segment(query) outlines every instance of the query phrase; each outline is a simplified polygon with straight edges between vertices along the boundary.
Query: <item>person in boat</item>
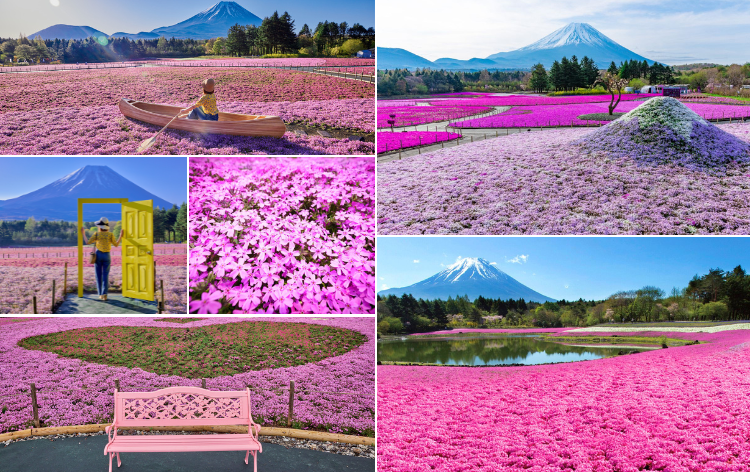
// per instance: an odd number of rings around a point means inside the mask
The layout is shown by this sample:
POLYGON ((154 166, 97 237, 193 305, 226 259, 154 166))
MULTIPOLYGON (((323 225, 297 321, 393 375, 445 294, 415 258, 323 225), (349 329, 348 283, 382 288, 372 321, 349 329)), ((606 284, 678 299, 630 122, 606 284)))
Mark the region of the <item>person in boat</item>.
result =
POLYGON ((102 217, 95 224, 99 230, 91 238, 87 238, 83 226, 81 229, 84 244, 96 243, 96 255, 95 268, 98 294, 100 299, 106 301, 108 289, 109 281, 108 277, 111 263, 110 251, 112 246, 118 247, 125 234, 124 227, 122 230, 118 239, 115 240, 114 234, 109 231, 109 223, 107 217, 102 217))
POLYGON ((183 112, 188 113, 187 118, 190 119, 219 121, 219 113, 214 92, 215 83, 213 79, 207 79, 202 82, 204 94, 195 105, 184 109, 183 112))

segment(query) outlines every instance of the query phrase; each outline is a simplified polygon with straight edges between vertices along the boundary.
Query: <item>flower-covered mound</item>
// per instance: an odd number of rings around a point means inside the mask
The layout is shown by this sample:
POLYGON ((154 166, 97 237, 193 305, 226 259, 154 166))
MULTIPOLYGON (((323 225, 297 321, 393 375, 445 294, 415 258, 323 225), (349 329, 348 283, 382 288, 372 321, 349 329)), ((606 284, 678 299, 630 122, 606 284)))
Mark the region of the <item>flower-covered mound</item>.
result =
POLYGON ((24 348, 56 353, 62 356, 106 365, 135 367, 162 375, 178 375, 188 378, 209 378, 271 368, 296 366, 343 354, 362 344, 367 338, 362 334, 346 329, 304 323, 259 321, 233 323, 194 328, 163 328, 122 326, 112 327, 85 328, 26 338, 19 344, 24 348))
MULTIPOLYGON (((520 133, 428 153, 378 165, 378 229, 381 234, 696 234, 750 234, 750 166, 740 164, 728 166, 724 175, 714 175, 677 165, 645 166, 630 158, 613 156, 608 153, 587 153, 571 143, 591 132, 586 129, 559 129, 530 133, 520 133)), ((721 124, 722 129, 746 142, 750 141, 750 124, 721 124)))
POLYGON ((746 164, 750 162, 750 144, 722 130, 705 120, 678 100, 670 97, 655 97, 606 126, 598 129, 576 142, 586 150, 595 151, 606 151, 617 157, 627 156, 642 164, 656 165, 667 164, 677 164, 693 170, 705 170, 711 172, 723 172, 728 164, 733 163, 746 164))
MULTIPOLYGON (((121 391, 151 391, 172 386, 201 386, 201 380, 172 375, 160 375, 137 368, 108 366, 59 356, 52 353, 25 349, 17 345, 24 338, 82 328, 113 328, 119 326, 164 328, 166 323, 147 318, 53 318, 0 325, 0 433, 28 428, 31 424, 32 413, 29 384, 34 382, 38 390, 39 416, 44 426, 59 426, 112 421, 114 380, 119 380, 121 391)), ((374 431, 375 391, 375 319, 363 318, 259 318, 252 321, 307 323, 356 331, 368 338, 365 343, 346 353, 299 366, 274 368, 208 378, 205 385, 212 390, 251 390, 252 412, 255 421, 265 426, 286 425, 290 381, 296 381, 293 427, 372 436, 374 431)), ((248 321, 235 318, 213 318, 179 325, 190 329, 248 321)), ((279 324, 280 332, 285 324, 279 324)))
POLYGON ((706 344, 670 348, 593 361, 530 367, 426 367, 378 366, 378 470, 385 472, 468 471, 543 471, 632 472, 647 470, 675 472, 717 471, 726 472, 748 472, 750 461, 750 394, 750 330, 705 334, 669 334, 687 339, 702 339, 706 344))
POLYGON ((375 217, 375 158, 310 158, 192 158, 190 168, 190 263, 191 313, 373 313, 375 302, 375 217))
MULTIPOLYGON (((363 82, 291 70, 202 67, 140 67, 128 68, 4 75, 0 95, 0 154, 134 154, 141 141, 154 135, 162 127, 123 117, 117 106, 121 98, 184 106, 194 104, 202 93, 200 83, 208 76, 217 81, 216 94, 220 111, 262 115, 278 115, 288 124, 340 130, 353 134, 374 133, 374 86, 363 82)), ((374 154, 374 143, 310 135, 299 136, 290 130, 281 138, 197 134, 167 129, 148 152, 152 154, 374 154)))

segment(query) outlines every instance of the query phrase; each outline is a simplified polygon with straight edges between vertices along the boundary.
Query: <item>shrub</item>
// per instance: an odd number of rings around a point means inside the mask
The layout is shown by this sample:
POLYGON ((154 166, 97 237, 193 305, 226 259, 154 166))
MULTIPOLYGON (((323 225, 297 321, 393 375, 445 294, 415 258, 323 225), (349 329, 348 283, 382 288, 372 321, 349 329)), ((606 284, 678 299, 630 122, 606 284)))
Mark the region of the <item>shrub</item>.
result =
POLYGON ((350 39, 346 41, 338 48, 341 54, 348 55, 354 55, 359 51, 365 49, 362 41, 355 39, 350 39))
POLYGON ((399 318, 393 317, 387 317, 380 323, 386 322, 389 326, 389 332, 394 333, 399 333, 403 330, 403 326, 402 322, 399 318))
POLYGON ((728 316, 728 308, 726 304, 722 302, 710 302, 701 306, 698 311, 699 317, 705 320, 722 319, 726 319, 728 316))
POLYGON ((389 333, 390 329, 390 324, 385 320, 380 321, 377 326, 378 335, 382 333, 382 334, 386 334, 389 333))
POLYGON ((587 95, 600 95, 606 93, 606 92, 602 87, 598 86, 591 89, 585 88, 581 88, 571 91, 561 91, 551 92, 546 95, 548 96, 564 96, 587 95))

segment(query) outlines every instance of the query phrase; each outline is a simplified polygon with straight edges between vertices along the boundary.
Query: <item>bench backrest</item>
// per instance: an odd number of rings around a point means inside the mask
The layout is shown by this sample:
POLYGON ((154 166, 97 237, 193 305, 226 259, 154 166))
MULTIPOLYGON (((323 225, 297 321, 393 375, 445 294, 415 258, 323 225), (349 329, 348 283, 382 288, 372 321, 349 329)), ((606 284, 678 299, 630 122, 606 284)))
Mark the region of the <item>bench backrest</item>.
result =
POLYGON ((208 425, 246 425, 250 423, 250 405, 249 390, 241 391, 212 391, 196 387, 172 387, 149 392, 119 392, 115 389, 115 420, 118 426, 167 426, 208 425))

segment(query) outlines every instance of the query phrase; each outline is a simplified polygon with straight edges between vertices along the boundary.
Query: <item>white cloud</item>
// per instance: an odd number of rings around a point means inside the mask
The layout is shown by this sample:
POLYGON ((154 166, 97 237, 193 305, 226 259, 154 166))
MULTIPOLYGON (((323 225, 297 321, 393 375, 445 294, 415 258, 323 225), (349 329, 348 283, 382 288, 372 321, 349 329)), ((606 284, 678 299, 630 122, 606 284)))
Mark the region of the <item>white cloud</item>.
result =
POLYGON ((570 288, 569 287, 569 285, 565 284, 564 287, 566 289, 570 288))
POLYGON ((446 0, 414 0, 407 2, 399 0, 377 0, 378 46, 400 47, 431 60, 443 57, 466 59, 473 57, 483 58, 496 53, 515 50, 536 41, 571 22, 586 22, 623 46, 650 59, 672 63, 707 61, 726 63, 747 61, 746 48, 729 46, 750 43, 750 4, 741 0, 729 0, 710 2, 682 2, 674 0, 653 0, 649 2, 634 2, 630 0, 578 0, 574 2, 557 2, 550 0, 529 0, 522 2, 505 1, 465 0, 459 8, 446 0))
POLYGON ((510 263, 523 264, 527 262, 529 257, 529 255, 525 255, 521 254, 522 255, 518 255, 511 259, 506 259, 506 262, 510 263))
POLYGON ((379 277, 380 280, 384 280, 384 278, 383 277, 379 277))
POLYGON ((417 259, 413 260, 413 263, 417 263, 421 262, 417 259))
POLYGON ((491 262, 490 265, 497 265, 497 262, 491 262))
POLYGON ((389 288, 386 284, 382 284, 381 286, 381 290, 387 290, 389 288))

